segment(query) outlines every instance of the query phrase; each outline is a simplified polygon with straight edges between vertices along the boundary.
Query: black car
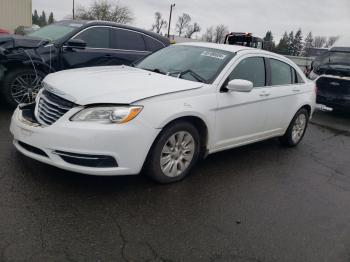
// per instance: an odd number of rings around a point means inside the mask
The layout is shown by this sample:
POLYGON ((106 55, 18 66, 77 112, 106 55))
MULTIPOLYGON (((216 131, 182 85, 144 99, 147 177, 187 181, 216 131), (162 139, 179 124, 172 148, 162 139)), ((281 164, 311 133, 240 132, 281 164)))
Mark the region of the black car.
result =
POLYGON ((350 111, 350 47, 334 47, 320 56, 313 62, 313 67, 311 73, 309 74, 309 78, 316 81, 316 85, 318 89, 317 96, 317 103, 327 106, 335 110, 350 111))
POLYGON ((169 40, 157 34, 134 27, 103 21, 70 21, 61 21, 42 28, 25 36, 10 35, 0 36, 0 90, 6 102, 11 106, 15 106, 20 103, 28 103, 33 101, 38 91, 41 87, 41 81, 47 74, 66 69, 95 66, 110 65, 129 65, 153 52, 165 47, 170 44, 169 40))

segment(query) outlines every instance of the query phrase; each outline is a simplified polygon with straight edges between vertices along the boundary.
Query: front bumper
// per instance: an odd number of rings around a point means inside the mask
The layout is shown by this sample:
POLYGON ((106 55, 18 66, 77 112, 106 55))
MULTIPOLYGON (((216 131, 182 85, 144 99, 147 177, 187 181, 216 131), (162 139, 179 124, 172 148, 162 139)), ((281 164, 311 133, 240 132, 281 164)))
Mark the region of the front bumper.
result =
POLYGON ((27 156, 47 164, 55 166, 59 168, 74 172, 92 175, 101 175, 105 176, 116 175, 129 175, 138 174, 141 170, 152 144, 160 130, 149 126, 136 118, 132 121, 123 125, 94 123, 90 122, 72 122, 68 119, 80 109, 74 108, 51 126, 45 127, 27 120, 23 117, 21 109, 17 108, 13 115, 11 123, 10 130, 14 137, 14 144, 18 151, 27 156), (105 157, 110 157, 109 160, 95 166, 93 161, 105 157))

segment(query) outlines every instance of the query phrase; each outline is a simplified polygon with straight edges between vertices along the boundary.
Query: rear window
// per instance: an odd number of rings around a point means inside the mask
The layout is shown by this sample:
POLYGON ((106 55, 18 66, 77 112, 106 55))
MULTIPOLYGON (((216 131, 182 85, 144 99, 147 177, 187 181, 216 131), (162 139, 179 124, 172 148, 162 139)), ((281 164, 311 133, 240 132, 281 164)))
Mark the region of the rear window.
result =
POLYGON ((146 36, 144 36, 144 38, 146 42, 148 49, 148 50, 153 52, 158 50, 164 48, 164 46, 161 42, 154 39, 150 37, 146 36))
POLYGON ((116 49, 127 50, 142 51, 146 51, 145 41, 144 40, 142 34, 138 33, 134 31, 119 29, 115 29, 111 30, 111 44, 112 48, 116 49))
POLYGON ((274 59, 270 59, 271 71, 271 84, 274 85, 285 85, 292 84, 293 81, 292 76, 291 66, 281 61, 274 59))

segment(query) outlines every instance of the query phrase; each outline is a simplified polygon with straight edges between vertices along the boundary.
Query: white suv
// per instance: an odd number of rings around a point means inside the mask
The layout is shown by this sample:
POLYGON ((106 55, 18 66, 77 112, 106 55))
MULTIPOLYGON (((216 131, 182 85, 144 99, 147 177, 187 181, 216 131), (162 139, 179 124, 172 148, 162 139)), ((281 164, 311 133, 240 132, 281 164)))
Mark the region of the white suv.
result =
POLYGON ((43 82, 43 87, 34 104, 20 105, 12 117, 11 130, 16 148, 26 156, 63 169, 91 175, 124 175, 139 174, 143 167, 148 175, 157 181, 163 183, 178 181, 187 175, 200 157, 213 153, 274 137, 280 137, 280 141, 287 146, 295 146, 301 141, 315 106, 315 90, 314 83, 308 81, 300 69, 287 58, 265 51, 238 46, 203 43, 187 43, 167 47, 145 58, 134 67, 118 66, 79 69, 64 71, 48 75, 43 82))

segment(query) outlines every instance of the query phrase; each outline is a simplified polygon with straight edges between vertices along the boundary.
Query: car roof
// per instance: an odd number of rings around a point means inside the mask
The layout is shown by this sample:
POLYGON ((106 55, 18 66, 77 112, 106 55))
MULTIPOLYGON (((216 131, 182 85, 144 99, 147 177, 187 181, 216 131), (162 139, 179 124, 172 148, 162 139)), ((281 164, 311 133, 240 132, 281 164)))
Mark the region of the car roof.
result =
POLYGON ((97 25, 108 26, 114 26, 120 28, 127 29, 139 32, 150 36, 166 44, 170 44, 170 43, 169 39, 160 35, 156 33, 139 28, 123 24, 108 21, 96 20, 62 20, 57 23, 66 24, 68 24, 67 25, 76 23, 77 24, 82 24, 83 27, 93 26, 97 25))
POLYGON ((267 55, 270 57, 278 59, 289 64, 289 65, 293 65, 294 69, 295 69, 300 73, 302 72, 300 68, 290 59, 289 58, 282 55, 264 50, 237 45, 219 44, 215 43, 203 42, 187 42, 183 43, 180 43, 175 45, 180 45, 193 46, 210 48, 222 50, 234 53, 240 52, 240 51, 257 54, 263 55, 267 55))
POLYGON ((237 45, 220 44, 207 42, 187 42, 183 43, 176 44, 178 45, 186 45, 202 47, 217 49, 234 53, 236 53, 240 51, 254 51, 254 53, 269 54, 278 55, 274 53, 273 53, 263 50, 255 48, 253 48, 237 45))

